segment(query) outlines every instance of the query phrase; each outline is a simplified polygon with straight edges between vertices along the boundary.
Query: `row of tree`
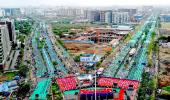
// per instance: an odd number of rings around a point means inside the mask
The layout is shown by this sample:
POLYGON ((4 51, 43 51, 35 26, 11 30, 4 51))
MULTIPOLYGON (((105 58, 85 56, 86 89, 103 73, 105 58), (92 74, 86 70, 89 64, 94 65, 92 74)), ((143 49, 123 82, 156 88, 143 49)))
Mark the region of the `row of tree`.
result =
POLYGON ((142 81, 140 82, 140 86, 138 92, 138 100, 153 100, 152 97, 154 96, 151 96, 154 91, 155 91, 156 87, 155 81, 150 75, 150 73, 146 72, 142 74, 142 81))
POLYGON ((32 27, 32 23, 28 20, 24 21, 15 21, 15 30, 19 30, 20 31, 18 32, 26 35, 30 34, 32 30, 31 31, 32 27))

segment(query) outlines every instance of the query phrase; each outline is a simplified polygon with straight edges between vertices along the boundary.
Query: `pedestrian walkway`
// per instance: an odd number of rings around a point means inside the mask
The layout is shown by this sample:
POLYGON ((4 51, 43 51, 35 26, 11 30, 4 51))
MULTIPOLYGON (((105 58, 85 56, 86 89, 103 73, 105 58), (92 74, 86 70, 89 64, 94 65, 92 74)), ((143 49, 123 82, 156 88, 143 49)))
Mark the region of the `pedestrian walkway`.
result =
POLYGON ((46 96, 47 98, 47 94, 49 90, 51 83, 51 79, 47 78, 48 79, 44 79, 40 80, 36 86, 36 89, 35 87, 34 91, 29 99, 30 100, 35 100, 38 95, 38 100, 47 100, 46 96))

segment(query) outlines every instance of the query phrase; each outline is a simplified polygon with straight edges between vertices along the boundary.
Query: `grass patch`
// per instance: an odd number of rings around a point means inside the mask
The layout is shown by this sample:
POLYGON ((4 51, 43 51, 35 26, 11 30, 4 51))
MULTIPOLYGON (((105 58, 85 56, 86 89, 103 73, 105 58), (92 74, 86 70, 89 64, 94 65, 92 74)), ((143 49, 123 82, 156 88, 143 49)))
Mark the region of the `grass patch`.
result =
POLYGON ((1 80, 0 78, 0 81, 8 80, 12 80, 15 75, 16 77, 16 72, 9 72, 2 74, 2 76, 0 76, 1 80))
POLYGON ((167 87, 162 87, 163 90, 168 91, 170 92, 170 86, 165 86, 167 87))
POLYGON ((130 33, 128 33, 125 37, 124 43, 125 42, 126 43, 127 42, 132 38, 132 34, 130 33))
POLYGON ((59 43, 62 47, 66 47, 64 45, 64 41, 59 39, 57 39, 56 44, 58 44, 59 43))
POLYGON ((156 33, 154 32, 152 32, 151 37, 151 41, 148 46, 147 49, 147 56, 148 66, 151 67, 153 63, 152 60, 152 50, 157 51, 155 50, 159 51, 157 49, 158 47, 156 43, 154 41, 156 33))
POLYGON ((45 40, 43 40, 38 43, 38 48, 40 49, 44 48, 45 44, 45 40))
POLYGON ((161 95, 170 95, 170 92, 168 91, 163 90, 161 93, 161 95))
POLYGON ((57 84, 55 83, 53 83, 52 86, 52 92, 54 96, 54 99, 57 100, 62 100, 63 98, 62 99, 63 95, 59 90, 59 88, 57 84))
POLYGON ((15 72, 7 72, 9 73, 4 73, 6 74, 4 75, 8 77, 8 79, 12 79, 16 74, 15 72))

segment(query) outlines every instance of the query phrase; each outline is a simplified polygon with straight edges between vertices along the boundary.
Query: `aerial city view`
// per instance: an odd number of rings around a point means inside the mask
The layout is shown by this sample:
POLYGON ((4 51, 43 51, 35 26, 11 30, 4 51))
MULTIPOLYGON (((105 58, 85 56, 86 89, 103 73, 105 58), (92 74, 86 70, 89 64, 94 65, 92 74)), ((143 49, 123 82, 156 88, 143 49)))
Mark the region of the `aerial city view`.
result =
POLYGON ((143 0, 0 0, 0 100, 170 100, 170 6, 170 2, 167 0, 143 0))

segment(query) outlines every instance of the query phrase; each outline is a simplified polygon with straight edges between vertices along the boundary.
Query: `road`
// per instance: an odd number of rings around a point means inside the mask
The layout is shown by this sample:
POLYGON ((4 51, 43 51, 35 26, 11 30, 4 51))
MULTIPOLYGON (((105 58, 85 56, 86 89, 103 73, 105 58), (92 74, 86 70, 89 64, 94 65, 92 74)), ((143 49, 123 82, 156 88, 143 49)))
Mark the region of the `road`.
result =
POLYGON ((106 67, 110 65, 113 60, 114 60, 116 56, 120 51, 121 47, 124 47, 122 46, 126 44, 121 42, 120 42, 111 53, 111 54, 106 57, 103 61, 101 65, 101 66, 105 66, 106 67))
POLYGON ((58 55, 62 60, 63 64, 64 63, 68 69, 70 69, 71 72, 75 73, 79 71, 78 65, 77 67, 72 57, 70 56, 69 55, 67 51, 58 43, 55 35, 51 32, 51 28, 48 28, 49 33, 48 36, 49 36, 54 48, 58 55))

